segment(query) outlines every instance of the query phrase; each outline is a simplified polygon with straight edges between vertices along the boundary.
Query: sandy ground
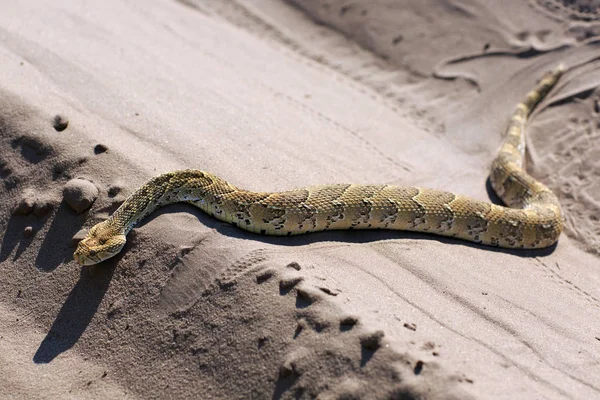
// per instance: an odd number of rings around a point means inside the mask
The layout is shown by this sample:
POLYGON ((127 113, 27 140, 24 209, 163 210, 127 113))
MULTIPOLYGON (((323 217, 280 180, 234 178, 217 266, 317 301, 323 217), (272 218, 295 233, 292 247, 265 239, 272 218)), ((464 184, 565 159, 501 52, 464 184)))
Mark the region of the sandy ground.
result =
POLYGON ((600 3, 593 1, 392 0, 314 1, 310 0, 86 2, 24 0, 4 4, 0 19, 0 233, 0 398, 470 398, 600 398, 600 3), (556 248, 537 251, 506 251, 428 235, 399 232, 329 232, 289 238, 261 237, 219 222, 188 205, 172 205, 157 212, 130 234, 124 253, 100 265, 81 269, 72 259, 75 234, 107 217, 136 187, 155 174, 175 169, 196 168, 210 171, 245 189, 271 191, 323 183, 390 183, 438 188, 496 201, 486 185, 489 164, 501 140, 504 126, 515 105, 544 72, 562 61, 570 70, 534 115, 529 126, 527 170, 558 193, 566 215, 566 228, 556 248), (74 177, 92 182, 100 194, 90 209, 78 215, 63 200, 63 186, 74 177))

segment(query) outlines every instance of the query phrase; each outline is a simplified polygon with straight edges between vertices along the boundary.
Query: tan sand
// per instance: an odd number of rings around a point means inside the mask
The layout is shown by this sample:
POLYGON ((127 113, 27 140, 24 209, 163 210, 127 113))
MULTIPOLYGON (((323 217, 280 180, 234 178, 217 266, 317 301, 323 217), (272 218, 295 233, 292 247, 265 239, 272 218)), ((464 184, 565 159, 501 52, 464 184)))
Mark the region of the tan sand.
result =
POLYGON ((0 252, 0 398, 493 398, 600 398, 600 9, 591 1, 412 1, 204 0, 88 3, 26 0, 4 4, 0 19, 0 178, 1 239, 0 252), (388 183, 434 187, 489 200, 486 182, 489 164, 501 140, 503 128, 515 105, 542 74, 562 61, 570 70, 533 117, 529 127, 528 170, 558 193, 566 215, 566 231, 555 248, 538 251, 506 251, 423 234, 399 232, 329 232, 289 238, 271 238, 247 233, 215 220, 189 205, 174 205, 158 211, 129 235, 123 254, 100 265, 81 269, 72 259, 74 235, 109 215, 131 191, 155 174, 181 168, 203 168, 247 189, 269 191, 322 183, 388 183), (63 188, 72 177, 91 181, 100 192, 90 210, 78 215, 62 199, 63 188))

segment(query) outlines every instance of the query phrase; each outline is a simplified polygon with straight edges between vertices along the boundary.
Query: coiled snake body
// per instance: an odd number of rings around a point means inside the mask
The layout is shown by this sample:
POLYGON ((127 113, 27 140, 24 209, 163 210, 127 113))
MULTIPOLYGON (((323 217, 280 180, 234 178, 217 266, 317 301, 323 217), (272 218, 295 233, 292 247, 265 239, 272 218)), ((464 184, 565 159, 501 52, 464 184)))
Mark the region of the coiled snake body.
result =
POLYGON ((562 230, 563 220, 558 199, 547 187, 527 174, 522 167, 525 148, 525 121, 533 109, 555 84, 565 70, 561 66, 546 75, 516 108, 507 128, 505 139, 491 167, 490 181, 495 191, 508 207, 496 205, 448 192, 430 189, 384 185, 335 184, 315 186, 280 192, 255 192, 239 189, 213 174, 197 170, 185 170, 169 172, 153 178, 136 191, 106 220, 92 227, 75 251, 74 258, 80 265, 96 264, 119 253, 125 244, 126 236, 137 223, 160 206, 178 202, 191 203, 217 218, 249 231, 270 235, 289 235, 335 229, 362 229, 375 228, 427 232, 505 248, 542 248, 555 244, 562 230))

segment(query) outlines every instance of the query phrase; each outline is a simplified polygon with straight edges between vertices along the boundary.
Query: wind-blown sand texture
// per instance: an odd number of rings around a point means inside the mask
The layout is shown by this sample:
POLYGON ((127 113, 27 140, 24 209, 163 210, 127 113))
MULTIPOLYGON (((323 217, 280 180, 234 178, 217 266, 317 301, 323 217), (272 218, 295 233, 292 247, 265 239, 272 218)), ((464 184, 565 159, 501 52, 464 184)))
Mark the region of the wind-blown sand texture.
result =
POLYGON ((24 1, 4 3, 0 17, 0 200, 0 398, 533 398, 598 398, 600 389, 600 5, 591 1, 361 0, 349 1, 205 0, 88 3, 24 1), (110 215, 130 192, 152 176, 175 169, 200 168, 250 190, 271 191, 336 182, 372 183, 427 187, 497 201, 486 185, 488 169, 514 107, 542 74, 562 62, 569 70, 529 121, 527 171, 557 193, 565 215, 565 230, 555 248, 535 251, 501 250, 426 234, 378 231, 341 231, 282 238, 251 234, 215 220, 189 205, 172 205, 156 212, 130 233, 122 254, 98 266, 79 268, 71 257, 81 232, 110 215))

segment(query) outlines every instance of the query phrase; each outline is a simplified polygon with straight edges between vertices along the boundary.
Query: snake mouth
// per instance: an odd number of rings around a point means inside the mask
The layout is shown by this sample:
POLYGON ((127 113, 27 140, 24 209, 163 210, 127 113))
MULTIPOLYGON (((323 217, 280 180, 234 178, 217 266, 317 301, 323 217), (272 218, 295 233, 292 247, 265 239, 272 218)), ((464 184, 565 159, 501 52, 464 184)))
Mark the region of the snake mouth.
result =
POLYGON ((112 257, 122 249, 126 242, 125 235, 121 234, 114 234, 107 238, 107 235, 105 231, 102 235, 90 234, 78 243, 77 247, 73 254, 73 258, 80 266, 86 266, 98 264, 112 257))
POLYGON ((80 265, 83 266, 96 264, 98 261, 94 260, 95 255, 96 257, 97 252, 89 247, 89 246, 82 241, 80 241, 77 248, 73 255, 74 260, 80 265))

